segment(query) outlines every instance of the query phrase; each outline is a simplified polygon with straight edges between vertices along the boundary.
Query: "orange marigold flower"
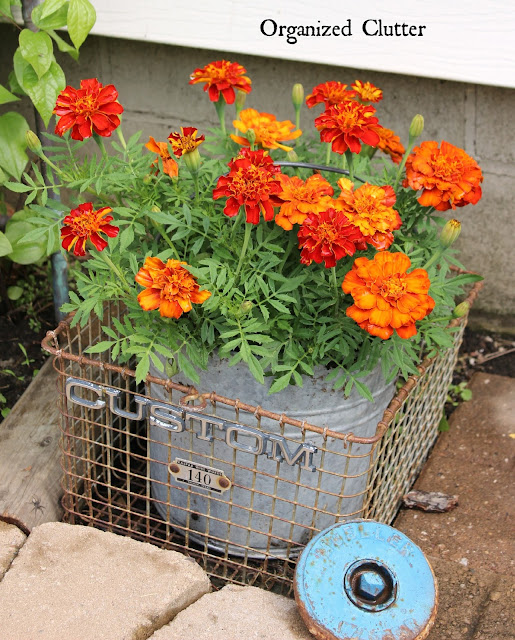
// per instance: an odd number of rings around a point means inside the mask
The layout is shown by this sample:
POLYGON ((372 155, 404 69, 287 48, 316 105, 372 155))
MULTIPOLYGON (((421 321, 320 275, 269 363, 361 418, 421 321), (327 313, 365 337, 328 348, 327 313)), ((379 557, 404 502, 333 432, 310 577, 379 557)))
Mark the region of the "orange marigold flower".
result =
POLYGON ((437 141, 425 141, 419 147, 415 147, 406 164, 406 178, 403 184, 417 190, 423 189, 418 201, 422 206, 431 206, 440 211, 477 203, 483 194, 480 185, 483 180, 482 172, 476 161, 459 148, 443 140, 439 149, 437 141))
MULTIPOLYGON (((163 164, 163 169, 165 173, 169 175, 170 178, 174 178, 178 176, 178 163, 170 155, 167 143, 165 142, 159 142, 150 136, 149 141, 145 146, 146 148, 155 153, 159 154, 163 164)), ((156 159, 151 166, 158 165, 158 160, 156 159)))
POLYGON ((369 102, 376 103, 382 100, 383 96, 383 91, 368 81, 364 83, 359 80, 357 80, 351 85, 354 90, 357 96, 364 102, 369 102))
POLYGON ((181 133, 175 132, 169 134, 168 139, 172 147, 175 156, 180 157, 185 154, 193 152, 205 139, 204 135, 197 137, 198 131, 195 127, 181 127, 181 133))
POLYGON ((195 69, 190 78, 189 84, 195 84, 201 82, 205 82, 204 91, 209 91, 209 99, 213 102, 218 102, 221 93, 226 103, 233 104, 235 99, 235 89, 248 94, 251 90, 251 80, 245 75, 246 71, 244 67, 237 63, 223 60, 210 63, 204 67, 195 69))
POLYGON ((346 101, 355 97, 355 92, 347 88, 348 85, 337 81, 327 81, 329 82, 322 83, 314 87, 311 94, 306 97, 306 104, 310 109, 319 103, 324 103, 326 107, 346 101))
POLYGON ((143 310, 147 311, 154 310, 159 308, 161 316, 179 319, 184 312, 189 312, 192 308, 192 303, 201 304, 211 296, 211 291, 201 290, 194 276, 182 266, 188 263, 170 259, 165 263, 156 257, 147 257, 142 268, 138 272, 135 277, 135 281, 146 288, 138 294, 138 301, 143 310))
POLYGON ((346 314, 357 322, 360 327, 372 335, 387 340, 396 331, 401 338, 409 338, 417 333, 415 322, 427 316, 435 306, 435 302, 428 294, 430 283, 427 272, 423 269, 415 269, 410 273, 406 273, 411 264, 410 258, 401 252, 393 253, 383 251, 377 253, 372 260, 362 257, 356 259, 352 268, 346 275, 342 285, 343 292, 353 296, 354 304, 347 309, 346 314))
POLYGON ((380 250, 390 247, 394 239, 392 232, 400 227, 402 223, 398 212, 392 208, 396 200, 395 192, 391 186, 377 186, 366 183, 354 190, 354 184, 350 180, 343 178, 337 182, 342 191, 339 197, 333 201, 333 205, 336 210, 343 211, 350 222, 359 228, 363 235, 364 239, 363 245, 357 247, 364 250, 367 243, 380 250))
POLYGON ((375 115, 375 108, 371 106, 366 106, 352 100, 348 100, 342 103, 331 106, 314 121, 316 127, 320 132, 320 138, 322 142, 332 142, 332 150, 342 155, 348 149, 354 153, 359 153, 361 149, 361 142, 374 147, 379 143, 379 135, 371 127, 379 122, 375 115))
POLYGON ((84 203, 79 205, 76 209, 71 210, 69 215, 64 218, 61 230, 62 247, 69 252, 73 247, 75 256, 84 256, 86 242, 88 238, 99 252, 106 248, 108 244, 106 240, 98 234, 102 233, 109 237, 116 237, 119 232, 119 228, 109 224, 113 219, 112 215, 107 215, 113 210, 109 207, 104 207, 94 211, 92 203, 84 203))
POLYGON ((405 152, 405 149, 400 140, 400 137, 396 135, 394 131, 384 127, 378 124, 370 128, 377 133, 379 137, 379 142, 377 146, 380 150, 390 155, 393 162, 400 165, 405 152))
POLYGON ((296 176, 290 177, 279 173, 278 178, 282 188, 278 195, 282 203, 280 209, 275 218, 275 222, 285 230, 291 230, 294 224, 302 224, 309 213, 317 214, 331 206, 330 196, 333 195, 333 188, 320 174, 314 174, 304 181, 296 176))
POLYGON ((336 261, 348 255, 352 256, 356 252, 357 245, 363 238, 359 229, 350 222, 342 212, 330 208, 318 214, 309 214, 305 219, 298 233, 299 245, 301 249, 301 263, 310 265, 313 260, 317 263, 325 262, 325 267, 328 268, 336 266, 336 261))
POLYGON ((71 139, 80 140, 91 137, 93 132, 104 137, 110 137, 112 132, 120 125, 119 114, 123 113, 123 108, 117 101, 118 93, 115 87, 111 84, 104 87, 96 78, 81 81, 79 90, 68 85, 59 95, 53 113, 60 117, 55 128, 55 133, 61 136, 71 128, 71 139))
MULTIPOLYGON (((233 120, 233 126, 244 134, 251 129, 255 135, 254 143, 263 148, 273 149, 280 148, 286 151, 290 151, 293 148, 279 143, 279 141, 292 140, 297 138, 302 134, 302 130, 292 131, 296 126, 290 120, 278 121, 274 115, 267 113, 261 113, 251 108, 240 111, 239 120, 233 120)), ((231 134, 230 137, 239 144, 248 147, 251 143, 247 138, 231 134)))
POLYGON ((247 223, 258 224, 261 212, 267 221, 272 220, 274 215, 274 207, 281 204, 278 195, 282 189, 276 175, 280 173, 280 167, 276 166, 264 150, 252 151, 247 148, 242 148, 241 154, 228 163, 230 171, 227 175, 219 177, 216 187, 213 192, 213 199, 228 197, 223 213, 230 217, 236 216, 243 205, 245 210, 247 223))

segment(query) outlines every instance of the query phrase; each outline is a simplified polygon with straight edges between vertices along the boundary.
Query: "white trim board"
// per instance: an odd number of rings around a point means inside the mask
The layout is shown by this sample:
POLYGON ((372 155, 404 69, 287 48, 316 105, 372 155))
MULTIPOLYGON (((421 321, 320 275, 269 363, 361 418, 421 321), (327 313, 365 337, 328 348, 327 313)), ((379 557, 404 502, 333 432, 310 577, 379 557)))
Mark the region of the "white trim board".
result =
POLYGON ((92 0, 97 12, 97 21, 92 32, 98 35, 277 58, 499 86, 515 87, 515 58, 514 54, 515 10, 512 0, 430 0, 392 0, 388 4, 381 0, 369 0, 365 3, 336 0, 287 0, 280 3, 276 0, 154 0, 150 3, 139 0, 92 0), (330 35, 320 36, 300 37, 295 45, 286 43, 286 30, 279 36, 280 25, 295 26, 331 27, 330 35), (409 25, 415 26, 410 35, 365 35, 362 24, 367 20, 368 33, 379 31, 379 19, 383 26, 399 24, 398 33, 409 32, 409 25), (272 33, 277 23, 276 35, 267 37, 260 32, 260 24, 266 19, 265 31, 272 33), (350 20, 350 35, 340 36, 341 27, 348 33, 350 20), (418 35, 423 24, 422 36, 418 35))

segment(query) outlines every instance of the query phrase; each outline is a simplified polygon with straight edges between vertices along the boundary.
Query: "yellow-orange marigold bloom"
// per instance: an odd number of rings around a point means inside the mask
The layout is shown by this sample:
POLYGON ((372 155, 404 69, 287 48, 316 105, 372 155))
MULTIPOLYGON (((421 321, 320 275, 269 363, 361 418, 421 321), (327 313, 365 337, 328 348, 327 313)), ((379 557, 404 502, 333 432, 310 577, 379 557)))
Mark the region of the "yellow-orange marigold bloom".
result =
POLYGON ((364 102, 369 102, 376 103, 382 100, 383 96, 383 91, 368 81, 364 83, 359 80, 357 80, 351 85, 354 90, 357 96, 364 102))
POLYGON ((387 340, 396 331, 401 338, 408 339, 417 333, 415 322, 427 316, 435 306, 435 302, 428 294, 430 283, 427 272, 423 269, 416 269, 409 273, 406 272, 411 265, 410 258, 401 252, 393 253, 383 251, 377 253, 372 260, 362 257, 356 259, 351 270, 346 275, 342 285, 343 292, 353 296, 354 304, 347 309, 346 314, 357 322, 360 327, 372 335, 387 340))
POLYGON ((226 103, 233 104, 235 99, 235 89, 249 94, 251 90, 251 80, 245 75, 246 71, 242 65, 225 60, 221 60, 210 63, 204 67, 195 69, 190 78, 189 84, 193 84, 205 82, 204 91, 209 91, 209 99, 213 102, 218 102, 221 93, 226 103))
POLYGON ((391 186, 377 186, 366 183, 354 190, 354 184, 350 180, 343 178, 337 182, 341 189, 341 193, 337 199, 333 201, 332 205, 337 210, 343 211, 350 222, 359 228, 363 235, 365 243, 360 249, 365 249, 367 243, 380 250, 390 247, 394 239, 392 232, 400 227, 402 223, 398 212, 392 208, 396 200, 395 192, 391 186))
POLYGON ((382 151, 390 155, 393 162, 400 165, 405 152, 405 149, 400 140, 400 137, 396 135, 394 131, 379 125, 375 125, 370 128, 377 133, 379 137, 379 141, 377 147, 382 151))
POLYGON ((279 173, 278 178, 281 185, 281 190, 277 195, 282 201, 281 207, 275 218, 275 222, 285 230, 291 230, 294 224, 302 224, 309 213, 318 214, 333 205, 330 197, 333 193, 333 188, 320 174, 314 174, 304 181, 296 176, 291 177, 279 173))
POLYGON ((170 133, 168 139, 172 147, 174 155, 180 157, 185 154, 193 152, 205 139, 204 135, 197 137, 198 131, 195 127, 181 127, 181 133, 175 132, 170 133))
MULTIPOLYGON (((253 129, 255 136, 254 144, 262 148, 266 148, 271 149, 280 148, 286 151, 291 151, 291 147, 281 144, 280 141, 292 140, 297 138, 302 134, 302 130, 292 131, 296 127, 290 120, 278 121, 274 115, 249 108, 240 112, 239 116, 240 120, 234 120, 233 124, 236 129, 244 134, 253 129)), ((234 141, 243 146, 250 147, 250 143, 248 139, 244 137, 231 134, 230 136, 234 141)))
POLYGON ((355 92, 347 88, 348 85, 337 81, 327 81, 329 82, 322 83, 314 87, 311 94, 306 97, 306 104, 310 109, 319 103, 324 103, 326 107, 343 102, 355 97, 355 92))
POLYGON ((361 149, 361 142, 374 147, 379 143, 379 136, 371 127, 379 122, 375 115, 375 108, 371 106, 366 106, 352 100, 347 101, 328 107, 326 111, 315 119, 314 123, 320 134, 321 142, 331 142, 333 151, 342 154, 348 149, 354 153, 359 153, 361 149))
POLYGON ((417 201, 424 206, 431 206, 440 211, 477 203, 483 194, 480 185, 483 180, 482 172, 476 161, 459 148, 443 140, 439 149, 437 141, 425 141, 419 147, 415 147, 406 164, 406 178, 403 184, 417 190, 423 189, 417 201))
MULTIPOLYGON (((174 158, 171 157, 169 152, 167 142, 158 142, 150 135, 149 142, 144 146, 148 149, 153 152, 158 154, 162 160, 164 172, 169 175, 170 179, 178 176, 178 165, 174 158)), ((156 158, 151 166, 158 165, 158 161, 156 158)))
POLYGON ((178 318, 185 312, 189 312, 192 308, 192 303, 201 304, 211 296, 210 292, 206 290, 201 291, 195 277, 186 269, 182 266, 188 263, 168 259, 165 265, 158 257, 147 257, 142 268, 138 272, 135 277, 135 281, 146 288, 138 294, 138 302, 144 311, 159 309, 161 316, 166 317, 178 318))

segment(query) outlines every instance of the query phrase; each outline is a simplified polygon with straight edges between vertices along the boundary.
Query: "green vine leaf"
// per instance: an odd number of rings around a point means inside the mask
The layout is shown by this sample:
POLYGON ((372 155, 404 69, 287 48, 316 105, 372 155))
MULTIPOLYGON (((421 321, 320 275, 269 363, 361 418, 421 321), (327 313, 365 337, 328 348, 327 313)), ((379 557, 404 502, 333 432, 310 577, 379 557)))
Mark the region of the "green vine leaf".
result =
POLYGON ((5 233, 4 233, 0 231, 0 257, 4 256, 12 252, 13 249, 11 244, 5 233))
POLYGON ((50 3, 47 1, 35 7, 32 12, 31 17, 33 22, 38 28, 43 30, 56 29, 60 29, 67 26, 69 2, 60 3, 52 2, 50 3), (59 4, 60 5, 57 9, 53 8, 59 4))
POLYGON ((12 111, 0 116, 0 167, 19 181, 28 160, 28 156, 25 152, 26 145, 25 138, 25 133, 30 128, 24 117, 12 111))
POLYGON ((5 104, 11 102, 17 101, 20 99, 1 85, 0 84, 0 104, 5 104))
POLYGON ((29 97, 40 114, 46 126, 48 126, 58 95, 64 88, 66 84, 64 73, 61 68, 56 62, 52 62, 47 72, 39 79, 32 66, 23 58, 19 48, 14 55, 14 67, 17 79, 20 84, 29 97))
POLYGON ((41 31, 35 33, 29 29, 23 29, 19 36, 20 51, 22 56, 32 67, 40 80, 49 69, 53 59, 54 61, 52 40, 47 34, 41 31))
POLYGON ((64 53, 68 53, 73 59, 77 61, 79 57, 79 53, 77 49, 69 44, 54 31, 49 29, 47 32, 50 36, 56 43, 60 51, 64 53))
POLYGON ((79 49, 95 23, 96 19, 96 13, 94 8, 88 0, 70 0, 68 12, 68 17, 67 21, 69 34, 72 41, 76 48, 79 49))

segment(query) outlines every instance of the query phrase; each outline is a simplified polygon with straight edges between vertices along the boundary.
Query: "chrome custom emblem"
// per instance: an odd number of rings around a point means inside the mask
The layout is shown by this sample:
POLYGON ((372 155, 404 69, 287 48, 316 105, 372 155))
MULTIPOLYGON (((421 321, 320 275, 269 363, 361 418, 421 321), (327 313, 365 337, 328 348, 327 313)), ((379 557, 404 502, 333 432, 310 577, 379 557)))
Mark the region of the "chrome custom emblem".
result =
POLYGON ((298 464, 302 469, 313 472, 317 469, 313 462, 313 455, 319 450, 313 443, 300 442, 293 452, 289 446, 295 444, 279 434, 266 433, 248 426, 197 411, 190 411, 186 408, 170 403, 155 400, 135 393, 133 397, 137 407, 134 412, 124 410, 119 407, 118 401, 123 392, 108 386, 69 376, 66 380, 66 397, 72 403, 93 410, 106 409, 106 404, 112 413, 126 419, 140 421, 148 417, 150 424, 176 433, 185 432, 187 421, 192 421, 197 428, 196 435, 198 439, 211 442, 214 438, 215 429, 223 432, 225 444, 230 448, 254 455, 265 455, 271 460, 292 466, 298 464), (85 389, 97 396, 93 401, 77 395, 77 389, 85 389), (245 438, 245 443, 238 440, 238 434, 245 438))

